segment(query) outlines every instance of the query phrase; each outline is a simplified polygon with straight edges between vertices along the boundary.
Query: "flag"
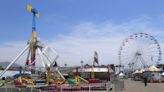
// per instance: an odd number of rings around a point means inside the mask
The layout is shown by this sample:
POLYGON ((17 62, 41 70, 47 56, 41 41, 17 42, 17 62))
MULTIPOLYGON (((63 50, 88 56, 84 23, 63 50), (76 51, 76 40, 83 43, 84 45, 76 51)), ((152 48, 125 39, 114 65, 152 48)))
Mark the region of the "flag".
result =
POLYGON ((56 61, 55 60, 55 65, 54 63, 53 67, 57 67, 58 65, 56 61))
POLYGON ((95 63, 99 64, 98 59, 98 54, 95 50, 94 55, 94 63, 95 63))

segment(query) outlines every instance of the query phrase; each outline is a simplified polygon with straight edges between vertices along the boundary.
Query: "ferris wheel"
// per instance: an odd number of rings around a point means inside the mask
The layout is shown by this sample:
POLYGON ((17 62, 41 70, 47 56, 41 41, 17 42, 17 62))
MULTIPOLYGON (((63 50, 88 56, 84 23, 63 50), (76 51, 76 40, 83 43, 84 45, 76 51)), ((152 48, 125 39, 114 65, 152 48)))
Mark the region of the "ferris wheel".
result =
POLYGON ((156 65, 161 59, 161 49, 159 44, 157 40, 152 36, 148 34, 144 33, 137 33, 133 34, 127 37, 122 43, 119 49, 119 61, 120 65, 126 66, 124 65, 130 65, 137 69, 139 68, 143 68, 148 66, 151 65, 156 65))

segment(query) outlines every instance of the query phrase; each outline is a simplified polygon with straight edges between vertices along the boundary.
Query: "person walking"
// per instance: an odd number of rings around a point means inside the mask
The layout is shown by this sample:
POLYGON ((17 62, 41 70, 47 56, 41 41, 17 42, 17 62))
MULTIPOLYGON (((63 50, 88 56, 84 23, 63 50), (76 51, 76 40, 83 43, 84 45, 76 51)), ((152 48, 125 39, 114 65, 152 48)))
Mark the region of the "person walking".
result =
POLYGON ((144 71, 143 76, 143 78, 145 86, 146 88, 147 84, 147 75, 144 71))

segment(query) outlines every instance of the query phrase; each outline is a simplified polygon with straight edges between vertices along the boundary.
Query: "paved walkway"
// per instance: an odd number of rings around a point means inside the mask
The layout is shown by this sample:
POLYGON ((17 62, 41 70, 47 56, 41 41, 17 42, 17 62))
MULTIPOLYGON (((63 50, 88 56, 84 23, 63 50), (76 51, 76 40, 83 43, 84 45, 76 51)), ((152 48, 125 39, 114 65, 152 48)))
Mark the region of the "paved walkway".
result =
MULTIPOLYGON (((123 81, 125 82, 125 89, 122 91, 119 92, 164 92, 164 83, 148 83, 147 87, 146 87, 143 85, 145 84, 140 81, 136 81, 127 80, 123 81)), ((116 92, 114 90, 111 92, 116 92)))

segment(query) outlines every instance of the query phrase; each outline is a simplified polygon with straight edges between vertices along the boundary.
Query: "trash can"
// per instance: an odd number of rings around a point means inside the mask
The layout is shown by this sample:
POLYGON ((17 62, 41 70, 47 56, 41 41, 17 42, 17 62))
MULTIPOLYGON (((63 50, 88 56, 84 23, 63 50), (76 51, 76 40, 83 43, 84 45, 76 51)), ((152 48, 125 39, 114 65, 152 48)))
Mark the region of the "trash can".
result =
POLYGON ((124 80, 122 79, 118 79, 116 80, 115 80, 114 84, 115 88, 115 92, 123 91, 124 87, 124 80))
POLYGON ((122 79, 119 80, 120 87, 120 91, 123 91, 124 87, 124 80, 122 79))

